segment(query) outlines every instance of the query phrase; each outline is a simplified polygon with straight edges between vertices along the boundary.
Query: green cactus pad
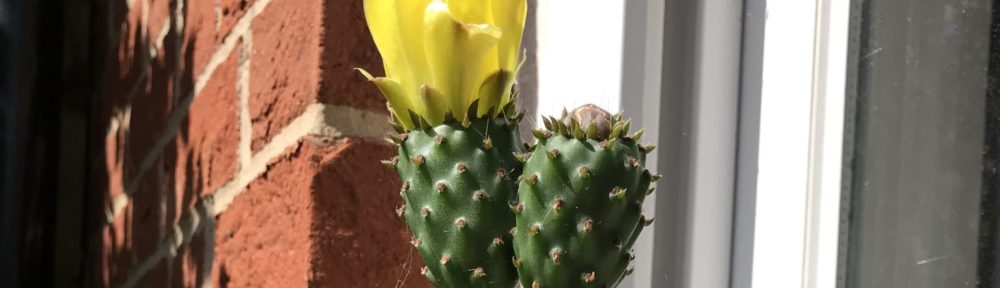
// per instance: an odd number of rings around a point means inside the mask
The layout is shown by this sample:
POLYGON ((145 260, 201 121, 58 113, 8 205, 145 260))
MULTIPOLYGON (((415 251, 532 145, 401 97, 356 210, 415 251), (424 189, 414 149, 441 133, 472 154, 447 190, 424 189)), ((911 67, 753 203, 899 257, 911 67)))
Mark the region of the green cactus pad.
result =
POLYGON ((636 144, 641 132, 627 136, 629 123, 622 121, 620 115, 612 116, 603 111, 603 117, 589 117, 579 111, 584 108, 599 109, 594 106, 577 108, 572 117, 564 113, 563 119, 546 118, 545 123, 548 129, 534 131, 538 141, 530 155, 520 155, 519 159, 527 159, 518 192, 519 203, 512 205, 517 225, 514 241, 516 258, 512 260, 520 275, 520 281, 524 287, 615 287, 630 271, 629 265, 634 257, 629 251, 643 228, 652 221, 642 216, 641 205, 653 181, 659 177, 644 169, 645 155, 652 149, 636 144))
POLYGON ((384 163, 397 169, 403 184, 400 192, 405 204, 396 212, 404 217, 413 235, 412 243, 421 255, 426 265, 421 272, 437 287, 513 287, 518 279, 510 260, 513 256, 510 231, 514 226, 514 219, 508 206, 516 192, 516 179, 521 173, 521 164, 512 155, 524 151, 517 132, 517 119, 501 118, 474 119, 465 123, 450 121, 442 125, 417 129, 392 137, 399 145, 399 156, 384 163))

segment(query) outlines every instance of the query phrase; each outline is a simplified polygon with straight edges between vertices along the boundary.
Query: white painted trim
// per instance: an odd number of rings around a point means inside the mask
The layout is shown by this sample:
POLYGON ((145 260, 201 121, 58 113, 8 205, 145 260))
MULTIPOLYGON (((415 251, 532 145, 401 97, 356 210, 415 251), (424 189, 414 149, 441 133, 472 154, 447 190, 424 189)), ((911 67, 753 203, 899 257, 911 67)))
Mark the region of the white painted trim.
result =
POLYGON ((765 26, 762 75, 756 207, 752 272, 752 287, 758 288, 787 287, 800 287, 803 283, 803 265, 805 245, 808 175, 810 164, 810 128, 814 90, 814 74, 817 13, 817 1, 786 0, 768 2, 765 26))
POLYGON ((812 1, 773 1, 768 3, 765 27, 761 98, 760 129, 752 280, 752 287, 793 287, 832 288, 836 286, 841 191, 847 45, 849 21, 849 1, 816 0, 812 1))
POLYGON ((687 198, 688 212, 686 226, 685 278, 681 287, 704 288, 729 287, 730 276, 736 173, 736 161, 739 107, 743 1, 721 0, 704 0, 699 3, 697 15, 694 56, 694 82, 692 99, 691 132, 690 184, 687 198))
MULTIPOLYGON (((644 142, 660 146, 657 141, 660 137, 660 112, 661 93, 665 2, 656 0, 629 0, 625 6, 621 85, 621 106, 627 117, 633 119, 633 127, 641 127, 645 129, 644 142)), ((653 277, 663 274, 653 270, 654 251, 657 247, 654 240, 656 225, 650 225, 642 232, 633 247, 637 256, 632 265, 635 269, 632 275, 624 279, 620 286, 639 288, 654 287, 653 277)), ((646 168, 653 172, 660 171, 658 164, 659 148, 646 155, 646 168)), ((643 211, 649 211, 647 216, 655 217, 657 192, 646 197, 643 206, 643 211)))
POLYGON ((815 99, 813 110, 812 142, 808 212, 807 217, 806 252, 804 264, 804 287, 819 288, 835 288, 837 281, 837 272, 842 184, 843 153, 847 63, 850 16, 850 1, 823 0, 818 13, 820 26, 818 39, 815 99))

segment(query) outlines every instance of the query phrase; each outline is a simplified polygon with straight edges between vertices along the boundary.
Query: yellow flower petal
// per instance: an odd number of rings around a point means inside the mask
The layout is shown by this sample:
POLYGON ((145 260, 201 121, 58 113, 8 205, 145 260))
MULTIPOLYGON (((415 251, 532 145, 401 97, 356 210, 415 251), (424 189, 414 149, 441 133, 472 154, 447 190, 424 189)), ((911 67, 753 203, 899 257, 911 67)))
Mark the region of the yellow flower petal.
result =
POLYGON ((393 77, 407 67, 402 61, 404 56, 399 31, 400 24, 397 20, 396 0, 364 0, 364 6, 365 14, 368 26, 374 41, 382 57, 386 73, 386 77, 393 77))
MULTIPOLYGON (((424 49, 424 11, 432 0, 395 0, 395 10, 397 14, 398 24, 396 28, 400 36, 400 50, 406 61, 407 69, 406 74, 398 77, 406 89, 408 93, 415 103, 419 94, 421 85, 431 82, 430 71, 424 49)), ((426 112, 426 107, 419 106, 416 111, 421 114, 426 112)))
MULTIPOLYGON (((459 22, 470 24, 493 24, 494 22, 491 2, 494 2, 491 0, 446 0, 447 5, 454 16, 459 22)), ((508 0, 497 0, 503 2, 510 1, 508 0)))
POLYGON ((450 12, 448 5, 438 1, 433 1, 428 7, 425 13, 425 48, 434 86, 442 92, 446 99, 446 105, 458 119, 465 119, 467 109, 478 90, 482 80, 479 72, 485 61, 485 57, 496 45, 502 35, 500 29, 495 26, 484 24, 464 24, 457 21, 450 12))
POLYGON ((444 100, 445 96, 442 92, 428 85, 421 85, 421 100, 427 109, 427 113, 420 115, 433 125, 438 125, 444 122, 444 116, 448 111, 448 107, 445 105, 446 101, 444 100))
MULTIPOLYGON (((526 20, 527 10, 527 4, 526 0, 494 0, 492 3, 495 24, 503 30, 504 34, 498 45, 498 55, 499 67, 508 71, 513 71, 515 76, 519 70, 518 59, 524 26, 526 20)), ((503 96, 498 104, 501 107, 509 102, 511 93, 510 89, 514 82, 515 77, 511 77, 510 81, 506 85, 503 96)))
POLYGON ((492 74, 483 81, 481 86, 479 89, 478 98, 477 117, 483 117, 491 108, 495 108, 494 115, 501 108, 498 105, 504 93, 505 87, 510 87, 506 84, 513 81, 513 73, 509 71, 499 70, 492 74))
POLYGON ((405 129, 412 129, 414 126, 410 119, 408 110, 413 109, 409 99, 407 99, 405 91, 400 83, 394 80, 386 78, 376 78, 366 71, 359 68, 355 68, 361 73, 378 88, 387 100, 391 108, 391 112, 395 114, 398 122, 405 129))
POLYGON ((504 34, 498 45, 500 67, 509 71, 513 71, 517 63, 518 54, 520 53, 520 45, 526 18, 527 8, 526 0, 496 0, 492 2, 493 19, 495 25, 501 28, 504 34))

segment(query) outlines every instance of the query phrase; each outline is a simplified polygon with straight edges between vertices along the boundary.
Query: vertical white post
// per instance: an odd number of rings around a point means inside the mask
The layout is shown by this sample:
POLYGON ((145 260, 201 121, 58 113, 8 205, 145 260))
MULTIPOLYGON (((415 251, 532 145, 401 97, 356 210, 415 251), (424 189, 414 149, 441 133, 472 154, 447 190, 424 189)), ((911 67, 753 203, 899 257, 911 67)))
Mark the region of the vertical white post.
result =
POLYGON ((842 181, 844 130, 849 23, 850 19, 850 1, 820 0, 818 15, 817 60, 815 93, 814 97, 811 148, 809 198, 807 210, 807 226, 804 278, 803 287, 818 288, 835 288, 838 258, 842 181))
POLYGON ((755 212, 752 287, 800 287, 803 283, 803 260, 805 249, 806 219, 809 178, 812 110, 815 85, 814 77, 816 45, 817 1, 784 0, 768 2, 765 27, 762 76, 758 169, 755 212))
MULTIPOLYGON (((644 142, 663 147, 658 141, 660 133, 660 111, 663 46, 665 2, 656 0, 630 0, 625 3, 624 31, 621 70, 621 105, 625 115, 633 120, 633 127, 641 127, 645 129, 644 142)), ((645 228, 633 248, 638 256, 633 263, 635 269, 631 277, 626 277, 621 286, 640 288, 655 287, 652 282, 655 275, 653 264, 656 240, 654 239, 656 224, 645 228)), ((662 173, 658 167, 658 157, 660 149, 656 149, 646 156, 646 168, 655 173, 662 173)), ((655 217, 657 192, 645 198, 643 209, 649 217, 655 217)))
POLYGON ((694 68, 695 82, 693 99, 692 132, 691 185, 688 205, 690 213, 686 236, 688 245, 686 260, 688 272, 684 287, 729 287, 730 271, 733 208, 735 189, 736 154, 740 83, 740 65, 742 25, 742 1, 720 0, 704 0, 699 4, 694 68))

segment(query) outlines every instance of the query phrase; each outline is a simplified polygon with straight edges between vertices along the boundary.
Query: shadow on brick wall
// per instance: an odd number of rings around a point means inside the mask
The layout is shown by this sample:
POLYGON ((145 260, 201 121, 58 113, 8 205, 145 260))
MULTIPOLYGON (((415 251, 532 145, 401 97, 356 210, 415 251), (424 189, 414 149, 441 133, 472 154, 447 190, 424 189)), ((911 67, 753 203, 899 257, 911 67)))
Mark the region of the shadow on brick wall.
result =
POLYGON ((312 230, 313 244, 311 262, 315 275, 309 284, 314 287, 432 287, 419 272, 424 263, 418 253, 409 242, 410 234, 406 229, 404 221, 395 214, 395 210, 402 202, 399 193, 400 182, 395 172, 381 165, 378 161, 395 156, 395 149, 377 140, 345 139, 332 144, 320 144, 317 160, 322 167, 313 180, 312 196, 314 201, 312 230))
MULTIPOLYGON (((101 66, 96 67, 94 73, 101 73, 98 91, 92 102, 90 152, 93 157, 89 168, 91 187, 87 199, 87 262, 84 266, 85 284, 98 287, 118 286, 128 281, 129 275, 137 273, 144 261, 151 258, 166 241, 170 241, 174 225, 184 211, 193 206, 204 193, 203 168, 212 163, 204 163, 191 148, 189 131, 192 124, 186 115, 171 125, 171 119, 188 106, 184 104, 194 84, 193 57, 194 39, 185 37, 186 33, 168 33, 158 44, 156 32, 140 24, 134 12, 130 13, 125 1, 106 1, 97 1, 93 20, 95 29, 94 52, 101 66), (110 215, 115 199, 129 194, 129 202, 119 215, 110 215)), ((191 245, 183 245, 175 253, 176 257, 165 257, 162 263, 155 263, 138 284, 142 286, 196 286, 198 279, 207 278, 213 263, 203 261, 212 257, 204 254, 202 241, 193 241, 191 245)), ((172 17, 186 17, 187 9, 181 8, 178 13, 169 13, 171 26, 178 22, 172 17)), ((175 10, 178 1, 170 1, 170 9, 175 10)))

